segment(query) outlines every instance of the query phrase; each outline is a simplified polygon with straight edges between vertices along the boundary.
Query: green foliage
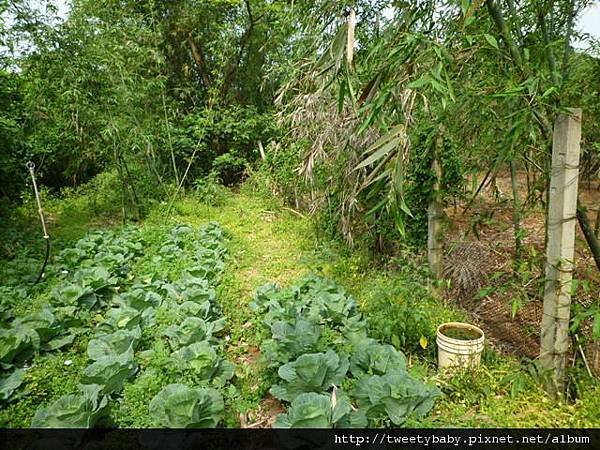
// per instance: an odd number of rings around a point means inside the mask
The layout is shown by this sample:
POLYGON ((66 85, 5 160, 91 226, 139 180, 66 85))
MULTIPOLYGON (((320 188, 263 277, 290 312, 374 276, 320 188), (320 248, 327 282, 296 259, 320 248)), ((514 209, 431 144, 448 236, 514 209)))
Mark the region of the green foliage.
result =
POLYGON ((222 387, 234 376, 234 365, 230 362, 218 356, 216 351, 208 341, 199 341, 175 351, 171 356, 178 367, 192 370, 199 379, 206 382, 210 382, 216 387, 222 387))
POLYGON ((35 428, 90 428, 107 419, 108 415, 108 399, 105 395, 98 399, 98 391, 85 391, 81 394, 64 396, 48 407, 39 409, 36 414, 32 422, 31 426, 35 428))
POLYGON ((8 368, 15 364, 19 364, 31 358, 35 352, 42 350, 49 351, 58 349, 71 343, 75 336, 69 333, 69 330, 64 328, 65 323, 56 316, 50 306, 45 304, 42 310, 14 320, 9 327, 0 329, 0 363, 3 368, 8 368))
POLYGON ((139 326, 131 330, 119 330, 111 334, 107 334, 101 335, 97 338, 90 340, 87 347, 87 354, 89 358, 94 361, 97 361, 105 357, 117 357, 127 353, 135 347, 141 336, 141 330, 139 326))
MULTIPOLYGON (((117 277, 117 286, 103 294, 103 305, 87 314, 84 310, 54 306, 54 315, 67 327, 77 337, 69 347, 50 352, 41 350, 28 360, 22 383, 1 406, 0 421, 4 427, 28 427, 38 407, 46 408, 61 397, 79 392, 82 372, 91 364, 86 353, 89 339, 103 339, 94 328, 104 320, 107 310, 127 306, 142 312, 143 334, 134 346, 134 359, 139 368, 136 376, 126 381, 121 392, 112 394, 108 400, 111 418, 118 427, 143 428, 158 425, 148 413, 149 402, 166 386, 176 382, 192 387, 215 387, 223 397, 226 406, 219 426, 239 427, 239 413, 249 413, 249 418, 264 407, 264 397, 271 385, 279 382, 276 369, 282 364, 297 359, 298 355, 268 368, 252 359, 261 341, 272 338, 270 325, 260 326, 266 310, 255 314, 247 307, 248 293, 266 280, 275 278, 281 284, 314 270, 334 278, 357 296, 357 309, 367 315, 350 316, 342 326, 320 320, 320 314, 309 315, 319 322, 320 335, 314 349, 302 353, 333 352, 355 355, 354 343, 344 330, 353 331, 359 342, 367 339, 367 331, 361 328, 386 302, 402 304, 408 297, 413 308, 432 321, 432 331, 441 321, 464 320, 463 315, 431 298, 427 295, 425 274, 418 266, 420 258, 408 253, 405 259, 386 259, 385 267, 342 247, 314 246, 309 219, 290 212, 271 199, 257 197, 244 188, 219 208, 203 206, 192 197, 176 203, 177 221, 189 222, 186 226, 172 227, 160 206, 138 230, 143 251, 129 262, 130 269, 126 275, 117 277), (218 356, 236 363, 235 377, 218 389, 190 368, 173 363, 173 352, 161 333, 191 315, 210 322, 226 316, 228 325, 213 348, 218 356), (182 271, 196 263, 194 255, 200 237, 195 225, 217 219, 228 231, 227 248, 232 257, 227 259, 220 286, 182 276, 182 271), (178 235, 176 256, 171 260, 159 252, 163 244, 178 235), (143 313, 154 309, 154 321, 143 313)), ((479 370, 458 375, 450 382, 437 376, 434 360, 434 334, 425 336, 430 341, 426 352, 422 350, 415 332, 402 347, 393 332, 377 340, 411 354, 408 371, 415 378, 435 381, 444 392, 429 415, 418 417, 413 414, 402 423, 406 427, 503 426, 593 427, 597 422, 599 391, 592 379, 577 369, 572 375, 572 390, 578 393, 576 402, 553 403, 527 366, 521 371, 518 362, 490 350, 484 352, 479 370)), ((7 323, 42 309, 42 304, 50 302, 52 290, 71 280, 77 265, 50 264, 44 283, 34 287, 19 282, 30 266, 38 268, 38 260, 27 259, 20 250, 15 261, 2 261, 2 303, 7 309, 7 323), (58 274, 64 268, 69 274, 58 274)), ((68 197, 51 205, 57 233, 53 243, 56 249, 74 245, 88 228, 101 226, 107 218, 63 213, 66 205, 86 205, 86 198, 75 199, 68 197)), ((358 415, 364 416, 365 410, 358 405, 355 392, 358 383, 351 366, 339 389, 330 388, 326 395, 331 406, 345 392, 358 415)), ((295 325, 291 318, 296 305, 302 305, 306 290, 273 289, 278 303, 290 306, 290 313, 276 318, 295 325)), ((375 337, 376 329, 401 314, 414 312, 405 311, 371 322, 368 336, 375 337)), ((370 426, 392 426, 386 412, 370 420, 370 426)), ((303 305, 299 319, 303 319, 311 308, 303 305)), ((293 414, 292 423, 302 423, 301 414, 293 414)), ((123 228, 115 227, 109 232, 118 235, 123 228)), ((283 402, 288 414, 293 405, 283 402)), ((328 415, 326 408, 314 416, 328 415)), ((348 426, 339 421, 334 426, 348 426)), ((318 303, 320 294, 311 300, 318 303)), ((13 370, 3 372, 2 379, 13 370)))
POLYGON ((366 409, 367 416, 371 418, 378 418, 386 414, 394 425, 401 425, 410 414, 414 414, 418 417, 423 416, 433 408, 434 400, 442 394, 437 388, 428 387, 419 381, 413 378, 405 370, 390 370, 384 376, 375 375, 368 377, 356 385, 356 396, 359 406, 366 409))
POLYGON ((435 324, 438 320, 431 315, 435 312, 424 306, 424 302, 430 302, 429 295, 424 284, 426 277, 415 277, 416 272, 411 272, 411 276, 403 277, 401 281, 389 286, 379 288, 373 294, 366 307, 365 315, 369 324, 370 334, 374 337, 408 351, 422 351, 419 341, 423 335, 432 342, 435 338, 435 324))
POLYGON ((101 394, 106 395, 121 391, 126 380, 135 374, 137 367, 133 359, 133 351, 130 349, 124 353, 117 356, 110 355, 108 356, 101 356, 85 369, 81 382, 85 385, 97 385, 101 394))
MULTIPOLYGON (((147 267, 138 261, 148 249, 138 230, 126 227, 119 230, 89 233, 72 247, 60 253, 57 265, 48 266, 48 282, 56 288, 47 290, 53 305, 44 304, 41 309, 15 318, 5 314, 8 323, 0 329, 0 344, 3 370, 23 364, 42 352, 54 351, 73 343, 76 337, 88 334, 88 329, 93 328, 93 338, 74 342, 79 352, 86 352, 90 360, 86 368, 83 360, 79 376, 79 393, 63 395, 52 405, 38 408, 34 421, 35 426, 87 427, 105 423, 112 400, 120 398, 126 385, 135 383, 136 375, 147 367, 159 368, 169 374, 168 382, 183 381, 222 389, 234 375, 234 366, 220 355, 219 339, 214 335, 226 326, 216 299, 215 288, 223 271, 226 252, 224 233, 217 223, 209 223, 197 231, 188 226, 178 225, 165 232, 151 250, 152 255, 175 253, 184 266, 180 267, 179 279, 173 282, 153 274, 149 277, 136 269, 147 267), (169 335, 176 351, 172 352, 165 346, 161 349, 164 334, 169 335), (158 312, 170 310, 170 326, 163 322, 158 312)), ((18 369, 9 377, 1 377, 2 400, 27 399, 29 391, 16 391, 27 379, 24 371, 18 369)), ((144 408, 147 412, 152 394, 148 391, 144 408)), ((202 409, 206 399, 204 393, 198 407, 202 409)), ((73 361, 66 358, 64 367, 70 367, 73 361)))
POLYGON ((346 338, 360 338, 366 325, 359 315, 355 299, 347 294, 343 288, 330 280, 310 275, 301 280, 289 289, 280 289, 274 285, 265 285, 256 291, 251 307, 257 312, 264 313, 264 323, 270 328, 271 338, 264 341, 262 347, 266 361, 271 365, 277 365, 293 360, 305 352, 320 351, 331 339, 337 344, 344 343, 346 338), (323 326, 333 331, 330 335, 321 332, 323 326))
POLYGON ((273 116, 269 113, 261 113, 251 106, 232 106, 218 109, 207 108, 185 116, 181 124, 174 132, 174 145, 178 154, 191 156, 195 149, 199 149, 196 157, 199 164, 196 164, 193 174, 194 178, 209 176, 208 183, 211 177, 216 178, 226 185, 234 184, 243 177, 246 165, 256 162, 259 155, 258 142, 267 143, 274 137, 275 133, 273 116))
POLYGON ((25 373, 23 369, 15 369, 12 373, 0 376, 0 401, 5 401, 9 400, 14 392, 20 387, 23 382, 24 377, 25 373))
POLYGON ((263 316, 263 322, 271 329, 271 337, 264 340, 261 348, 270 367, 277 367, 279 381, 269 389, 274 397, 291 404, 290 409, 278 418, 276 425, 281 427, 304 426, 366 426, 368 417, 372 423, 378 423, 386 413, 395 425, 399 425, 413 412, 421 416, 432 408, 434 399, 438 396, 438 390, 426 386, 406 372, 406 357, 390 345, 381 344, 367 336, 367 325, 358 312, 355 300, 333 281, 310 275, 286 290, 273 285, 264 285, 256 291, 252 306, 255 311, 263 316), (337 404, 337 386, 349 386, 355 388, 350 397, 340 394, 340 410, 336 410, 337 404), (351 406, 351 397, 359 401, 360 408, 357 413, 351 406), (400 387, 391 387, 392 380, 399 383, 400 387), (331 400, 326 394, 333 388, 331 400), (317 348, 321 353, 308 352, 317 348), (352 355, 350 361, 346 355, 349 351, 352 355), (300 338, 301 330, 306 334, 300 338), (316 394, 309 397, 307 393, 316 394))
POLYGON ((340 385, 348 369, 348 358, 343 356, 341 358, 335 352, 330 350, 324 353, 303 354, 294 361, 283 365, 279 368, 278 373, 283 382, 272 387, 270 391, 272 395, 281 400, 291 402, 301 394, 308 392, 323 393, 328 391, 331 386, 340 385))
POLYGON ((273 142, 266 146, 265 151, 266 155, 266 159, 260 167, 260 171, 256 173, 250 178, 249 182, 260 184, 257 188, 265 188, 267 184, 270 187, 269 194, 275 193, 287 204, 294 205, 299 199, 299 193, 304 191, 303 186, 298 177, 298 167, 304 153, 305 143, 301 141, 289 142, 289 144, 286 139, 285 145, 277 144, 273 142))
POLYGON ((222 397, 215 389, 192 388, 179 384, 170 384, 160 391, 152 400, 149 406, 149 412, 157 426, 172 428, 215 428, 222 418, 224 405, 222 397))
POLYGON ((23 169, 25 164, 25 147, 22 140, 23 136, 23 131, 20 125, 23 113, 23 96, 20 76, 0 69, 0 145, 3 150, 0 154, 0 199, 5 198, 13 202, 24 186, 26 173, 23 169))
POLYGON ((353 411, 348 395, 337 389, 331 397, 327 395, 319 394, 313 392, 301 394, 293 400, 287 412, 278 416, 274 424, 274 428, 330 428, 335 427, 362 428, 367 426, 367 419, 361 411, 353 411))
POLYGON ((577 332, 585 321, 588 320, 592 328, 591 337, 595 340, 600 340, 600 305, 596 302, 588 308, 583 308, 578 303, 574 307, 573 315, 571 320, 570 331, 573 332, 577 332))
POLYGON ((169 327, 164 333, 169 339, 169 342, 173 349, 177 349, 198 342, 211 339, 214 332, 216 332, 223 328, 224 324, 223 322, 208 322, 196 317, 188 317, 180 324, 169 327))
POLYGON ((286 362, 292 360, 304 353, 315 350, 321 334, 319 326, 306 320, 299 319, 292 324, 282 320, 273 322, 271 326, 271 332, 272 338, 263 343, 263 347, 264 353, 275 362, 286 362))
POLYGON ((201 203, 212 206, 221 206, 227 197, 228 191, 221 185, 217 174, 215 171, 211 171, 206 177, 199 177, 194 183, 195 195, 201 203))
POLYGON ((403 354, 390 345, 377 343, 374 339, 367 339, 358 343, 350 359, 350 371, 352 375, 358 378, 368 375, 384 375, 390 370, 406 370, 406 359, 403 354))
MULTIPOLYGON (((431 126, 426 126, 416 131, 416 136, 411 142, 414 149, 410 166, 407 170, 405 185, 405 196, 407 208, 410 214, 403 212, 403 221, 406 225, 407 237, 408 242, 422 248, 426 246, 428 221, 427 214, 427 209, 433 197, 434 175, 432 171, 432 148, 436 143, 438 130, 431 126)), ((444 134, 442 138, 442 145, 437 150, 440 156, 442 175, 440 190, 442 199, 458 199, 462 198, 465 176, 455 140, 451 134, 444 134)))

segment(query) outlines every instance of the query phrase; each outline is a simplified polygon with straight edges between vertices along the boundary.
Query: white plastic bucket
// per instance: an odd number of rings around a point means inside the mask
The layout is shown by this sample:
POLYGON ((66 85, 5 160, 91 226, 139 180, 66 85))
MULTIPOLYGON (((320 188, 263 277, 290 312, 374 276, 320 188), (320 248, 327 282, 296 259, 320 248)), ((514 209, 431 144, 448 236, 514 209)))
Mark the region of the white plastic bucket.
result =
POLYGON ((485 336, 483 331, 479 328, 470 324, 458 322, 449 322, 438 326, 436 340, 438 347, 438 370, 449 368, 472 367, 479 365, 484 345, 485 336), (454 330, 461 331, 478 335, 478 337, 473 339, 459 339, 450 337, 446 335, 449 330, 454 330))

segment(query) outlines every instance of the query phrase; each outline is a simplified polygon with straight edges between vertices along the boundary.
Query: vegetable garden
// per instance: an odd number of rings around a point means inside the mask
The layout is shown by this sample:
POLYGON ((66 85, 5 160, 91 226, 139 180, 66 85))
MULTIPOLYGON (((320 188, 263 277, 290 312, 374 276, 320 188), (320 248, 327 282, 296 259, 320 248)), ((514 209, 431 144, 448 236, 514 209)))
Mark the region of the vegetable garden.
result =
MULTIPOLYGON (((505 424, 510 410, 516 422, 594 424, 595 396, 593 386, 587 402, 554 408, 556 423, 546 413, 545 393, 536 376, 490 350, 484 354, 484 369, 449 381, 436 375, 433 347, 436 322, 465 318, 461 312, 440 306, 423 285, 427 274, 407 262, 403 271, 368 271, 367 260, 322 247, 315 251, 306 239, 305 221, 284 210, 272 215, 277 205, 244 194, 228 198, 224 206, 217 208, 188 201, 177 204, 173 225, 163 225, 160 212, 142 228, 129 226, 89 232, 65 245, 47 270, 45 285, 30 286, 34 273, 18 269, 30 261, 20 257, 4 265, 1 277, 19 288, 3 287, 2 352, 3 375, 1 419, 5 426, 232 427, 293 427, 434 426, 482 421, 490 426, 505 424), (251 229, 250 240, 241 234, 251 229), (224 228, 213 222, 214 218, 225 224, 224 228)), ((68 213, 54 225, 68 237, 83 233, 71 225, 68 213)))
POLYGON ((598 427, 600 423, 600 108, 600 36, 589 25, 600 4, 589 0, 463 0, 404 2, 385 0, 232 0, 204 1, 17 0, 0 3, 0 425, 4 428, 145 428, 598 427), (448 346, 474 344, 467 370, 446 370, 437 364, 462 354, 436 340, 452 321, 471 332, 445 335, 448 346))
MULTIPOLYGON (((2 379, 2 401, 18 400, 27 367, 34 352, 43 355, 70 345, 77 339, 87 339, 86 356, 89 364, 81 373, 79 392, 65 395, 49 405, 38 408, 31 422, 31 427, 84 428, 111 424, 111 411, 121 408, 126 415, 128 406, 123 400, 123 389, 127 381, 132 392, 149 377, 165 381, 158 393, 143 391, 149 414, 146 423, 128 423, 127 426, 184 427, 215 427, 221 423, 224 413, 223 390, 234 389, 230 382, 234 374, 234 365, 225 358, 223 332, 227 325, 215 291, 225 266, 226 244, 223 230, 213 221, 197 231, 186 225, 175 225, 162 240, 162 245, 150 262, 159 266, 165 259, 183 267, 178 277, 173 271, 166 278, 157 273, 144 273, 136 263, 145 252, 145 244, 136 229, 126 228, 119 232, 92 232, 58 255, 55 267, 61 287, 52 291, 50 303, 42 305, 41 309, 8 323, 11 305, 3 304, 2 367, 13 371, 2 379)), ((251 304, 270 337, 260 344, 266 367, 278 381, 270 387, 270 393, 289 408, 275 419, 276 427, 365 427, 369 422, 399 425, 411 414, 422 416, 430 410, 440 391, 408 375, 406 358, 402 352, 367 336, 367 324, 358 311, 356 301, 334 282, 320 277, 311 276, 286 289, 269 284, 258 289, 251 304)))
MULTIPOLYGON (((109 417, 110 402, 121 395, 125 381, 137 376, 152 376, 151 372, 173 366, 178 370, 173 376, 205 388, 191 388, 182 384, 167 384, 148 404, 154 426, 216 426, 223 414, 223 399, 215 388, 222 388, 233 375, 233 365, 219 355, 220 340, 214 335, 225 327, 214 289, 223 270, 225 250, 221 228, 215 224, 209 224, 198 233, 186 250, 185 242, 190 240, 191 228, 182 225, 172 228, 154 259, 185 260, 189 266, 176 281, 131 273, 131 266, 144 250, 139 234, 130 229, 120 233, 104 232, 90 233, 70 249, 63 250, 58 257, 62 287, 53 291, 50 304, 43 304, 41 312, 32 313, 10 323, 2 335, 2 362, 5 369, 27 363, 33 352, 58 350, 83 334, 91 337, 87 343, 86 354, 90 364, 83 370, 79 392, 63 396, 47 407, 38 409, 31 423, 32 427, 89 427, 104 423, 109 417), (153 344, 163 336, 167 337, 170 353, 157 364, 153 356, 153 344), (157 315, 169 326, 156 327, 157 315), (193 415, 185 417, 186 410, 194 411, 193 415)), ((24 370, 17 368, 3 382, 3 398, 8 401, 23 380, 24 370)))

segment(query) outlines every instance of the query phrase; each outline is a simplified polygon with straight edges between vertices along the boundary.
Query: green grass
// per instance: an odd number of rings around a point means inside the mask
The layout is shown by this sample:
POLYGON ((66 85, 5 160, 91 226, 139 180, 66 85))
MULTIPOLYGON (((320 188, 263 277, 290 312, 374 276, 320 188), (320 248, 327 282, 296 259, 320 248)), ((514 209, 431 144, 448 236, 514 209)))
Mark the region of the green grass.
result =
MULTIPOLYGON (((182 223, 199 226, 211 220, 218 221, 229 236, 229 257, 217 295, 228 321, 226 355, 237 366, 233 384, 224 390, 226 405, 225 426, 239 426, 241 417, 251 420, 269 413, 269 405, 263 400, 271 382, 256 356, 264 331, 249 306, 254 290, 263 283, 274 282, 287 286, 306 273, 312 272, 333 278, 355 295, 370 324, 371 331, 378 339, 400 347, 408 353, 411 372, 439 386, 445 394, 429 416, 406 425, 430 427, 555 427, 600 426, 600 386, 580 371, 575 371, 572 386, 579 396, 575 403, 557 403, 548 399, 537 376, 517 360, 501 355, 490 348, 486 349, 480 370, 447 379, 437 373, 435 363, 435 327, 446 320, 467 320, 463 312, 443 304, 428 294, 422 260, 412 255, 385 264, 375 263, 364 252, 351 253, 330 243, 316 240, 311 220, 281 206, 275 199, 255 194, 247 185, 238 193, 226 195, 219 206, 208 206, 191 197, 174 203, 171 219, 165 220, 166 205, 156 205, 140 225, 144 239, 150 246, 134 268, 141 273, 159 272, 170 278, 177 277, 187 261, 176 261, 156 267, 151 260, 159 247, 162 234, 173 224, 182 223)), ((76 391, 79 377, 86 364, 85 335, 67 351, 35 356, 27 372, 24 395, 17 401, 2 405, 0 426, 28 426, 38 405, 52 402, 62 395, 76 391), (63 363, 69 359, 73 362, 68 367, 63 363)), ((47 202, 50 227, 54 240, 54 252, 71 245, 89 229, 114 226, 120 223, 118 215, 97 215, 84 194, 47 202)), ((147 409, 149 399, 173 377, 157 363, 149 362, 134 381, 126 384, 121 400, 112 404, 112 415, 119 426, 150 426, 147 409)), ((19 314, 34 310, 47 300, 57 281, 51 279, 45 284, 27 290, 29 295, 14 309, 19 314)), ((21 223, 23 235, 35 229, 35 212, 21 207, 14 216, 13 225, 21 223)), ((15 242, 11 251, 24 266, 34 264, 36 260, 21 260, 19 255, 35 256, 43 248, 30 237, 31 250, 15 242)), ((163 342, 153 334, 155 355, 161 356, 163 342)), ((10 284, 14 279, 4 273, 3 283, 10 284)))

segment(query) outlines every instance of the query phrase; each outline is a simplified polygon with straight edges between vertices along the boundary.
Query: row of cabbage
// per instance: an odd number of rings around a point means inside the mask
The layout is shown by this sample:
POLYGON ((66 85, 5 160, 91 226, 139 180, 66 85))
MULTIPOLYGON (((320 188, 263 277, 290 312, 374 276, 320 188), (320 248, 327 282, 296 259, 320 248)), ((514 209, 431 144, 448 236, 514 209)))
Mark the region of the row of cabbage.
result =
POLYGON ((4 286, 0 291, 0 366, 2 370, 0 377, 0 401, 16 400, 22 394, 17 391, 24 381, 26 368, 35 354, 55 351, 70 345, 77 337, 86 333, 95 313, 105 308, 113 294, 118 283, 127 277, 132 263, 142 255, 143 245, 139 231, 133 228, 125 228, 119 232, 109 231, 100 231, 90 232, 73 247, 60 253, 56 259, 56 263, 49 266, 46 272, 49 279, 58 278, 59 287, 51 292, 47 303, 43 304, 39 310, 20 317, 14 317, 14 307, 16 303, 29 301, 26 291, 17 287, 4 286))
MULTIPOLYGON (((213 223, 202 229, 199 237, 195 242, 193 264, 185 269, 179 281, 162 287, 162 324, 158 329, 148 329, 151 334, 167 337, 171 355, 165 360, 156 358, 152 349, 145 351, 142 356, 145 360, 154 361, 153 367, 146 369, 175 375, 179 379, 186 382, 172 383, 163 387, 149 403, 149 413, 153 420, 154 426, 174 428, 201 427, 216 427, 222 419, 224 412, 224 400, 220 391, 234 375, 234 365, 223 357, 224 340, 220 332, 226 327, 215 289, 219 283, 223 270, 226 251, 222 229, 213 223)), ((179 245, 170 242, 159 252, 164 255, 179 257, 179 245)), ((188 233, 192 230, 182 226, 177 233, 188 233)))
MULTIPOLYGON (((57 327, 72 340, 78 334, 87 334, 93 326, 93 335, 87 346, 87 355, 90 363, 85 369, 80 380, 80 392, 62 397, 49 406, 38 409, 32 423, 33 427, 89 427, 110 423, 110 402, 120 397, 124 386, 140 372, 140 356, 151 358, 150 339, 166 339, 173 351, 169 360, 173 366, 193 372, 195 380, 218 387, 223 385, 233 376, 233 365, 218 355, 217 334, 224 326, 214 287, 218 284, 224 266, 225 250, 222 231, 218 224, 210 223, 197 233, 188 226, 177 225, 162 240, 162 246, 149 267, 161 267, 161 259, 176 260, 186 268, 175 282, 155 272, 141 276, 131 273, 130 266, 133 258, 140 256, 144 249, 137 230, 128 229, 119 237, 109 232, 95 232, 78 242, 75 248, 62 252, 58 258, 61 264, 61 287, 53 292, 53 298, 64 303, 59 311, 73 323, 62 322, 57 327), (157 332, 156 315, 168 311, 172 324, 157 332), (70 271, 67 267, 78 267, 77 271, 70 271)), ((190 418, 195 425, 216 426, 223 412, 223 398, 214 388, 200 388, 181 385, 168 385, 148 405, 155 426, 184 426, 188 424, 173 411, 184 402, 200 405, 210 403, 211 420, 190 418)), ((193 406, 190 411, 207 410, 193 406)), ((22 324, 15 319, 15 326, 22 324)))
POLYGON ((271 337, 260 346, 268 368, 277 373, 278 383, 271 386, 270 393, 288 407, 287 411, 276 418, 274 427, 361 427, 380 425, 402 425, 409 416, 419 417, 430 411, 440 392, 435 386, 429 386, 408 374, 405 355, 392 346, 377 341, 367 336, 367 323, 358 311, 355 299, 347 294, 344 289, 332 281, 311 275, 285 290, 271 284, 257 289, 252 306, 262 317, 271 337))

